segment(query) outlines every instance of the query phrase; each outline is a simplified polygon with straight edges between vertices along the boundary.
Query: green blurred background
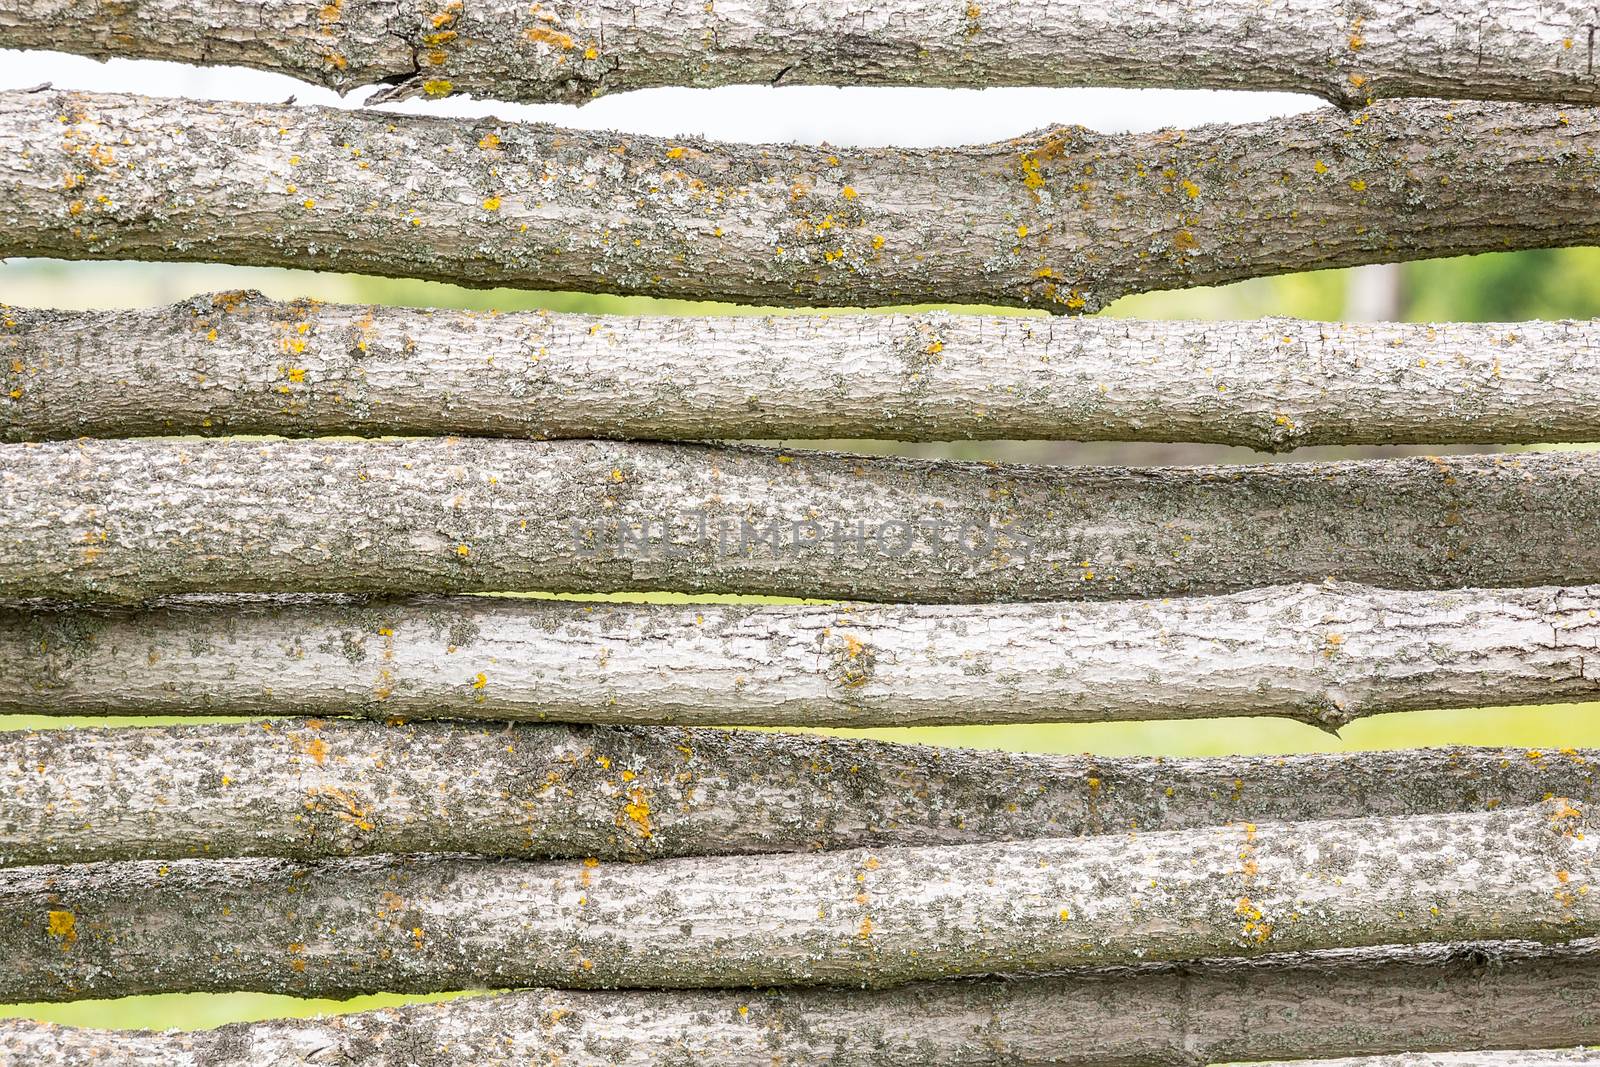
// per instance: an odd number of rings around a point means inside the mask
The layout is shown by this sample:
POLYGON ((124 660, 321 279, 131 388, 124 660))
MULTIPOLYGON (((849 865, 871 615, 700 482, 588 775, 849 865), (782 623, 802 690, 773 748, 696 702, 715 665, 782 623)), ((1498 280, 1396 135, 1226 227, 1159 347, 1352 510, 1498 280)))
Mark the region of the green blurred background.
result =
MULTIPOLYGON (((1288 276, 1205 290, 1143 295, 1118 301, 1104 315, 1155 318, 1247 319, 1271 315, 1313 318, 1504 321, 1600 317, 1600 249, 1566 249, 1288 276)), ((1600 704, 1536 708, 1487 708, 1382 716, 1360 721, 1336 738, 1296 722, 1260 719, 1199 721, 1182 723, 930 728, 859 732, 890 740, 1032 752, 1170 755, 1275 754, 1456 744, 1504 745, 1535 748, 1600 747, 1600 704)), ((166 302, 206 291, 253 287, 279 298, 310 296, 332 301, 500 310, 541 309, 598 313, 769 313, 773 311, 631 298, 495 290, 477 291, 431 283, 242 268, 16 261, 0 266, 0 298, 9 304, 64 307, 133 306, 166 302)), ((249 994, 195 994, 69 1004, 0 1006, 0 1014, 83 1025, 114 1027, 197 1028, 238 1020, 335 1012, 433 998, 372 997, 341 1003, 249 994)), ((828 442, 833 447, 960 458, 1072 463, 1270 462, 1342 456, 1414 453, 1424 449, 1314 449, 1282 457, 1259 456, 1241 449, 1180 445, 1009 442, 903 446, 882 442, 828 442)), ((136 724, 133 720, 69 720, 0 716, 0 729, 60 728, 72 724, 136 724)))

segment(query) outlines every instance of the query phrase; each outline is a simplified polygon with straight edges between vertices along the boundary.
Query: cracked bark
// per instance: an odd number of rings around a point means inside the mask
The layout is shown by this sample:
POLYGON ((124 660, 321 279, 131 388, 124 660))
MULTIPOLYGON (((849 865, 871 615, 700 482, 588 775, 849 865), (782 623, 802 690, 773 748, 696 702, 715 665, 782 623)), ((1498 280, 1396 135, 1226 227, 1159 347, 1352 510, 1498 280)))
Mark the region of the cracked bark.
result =
POLYGON ((83 312, 7 308, 0 333, 0 440, 169 434, 410 435, 676 439, 766 438, 1029 439, 1203 441, 1277 451, 1315 444, 1579 441, 1600 439, 1600 323, 1340 324, 1277 319, 1251 323, 1181 323, 947 315, 636 318, 536 313, 492 314, 272 301, 255 292, 214 293, 163 308, 83 312))
POLYGON ((455 440, 289 441, 138 439, 0 446, 0 597, 127 601, 187 592, 417 592, 666 590, 924 601, 1103 599, 1215 593, 1329 578, 1399 589, 1600 582, 1600 454, 1569 452, 1240 467, 1140 468, 1008 466, 658 443, 455 440))
POLYGON ((389 1067, 559 1063, 572 1067, 770 1067, 775 1062, 863 1067, 1199 1067, 1210 1062, 1415 1051, 1575 1045, 1600 1040, 1600 973, 1592 942, 1554 948, 1502 943, 1277 956, 1264 959, 1074 972, 1047 978, 926 983, 889 990, 680 991, 671 993, 538 990, 323 1018, 233 1024, 210 1031, 162 1034, 67 1028, 18 1020, 0 1020, 0 1062, 55 1067, 282 1067, 323 1061, 389 1067))
POLYGON ((1333 0, 1294 0, 1264 8, 1253 0, 1219 0, 1179 12, 1155 0, 1096 5, 1078 0, 1004 0, 992 2, 897 0, 842 12, 796 1, 721 0, 712 7, 612 1, 527 5, 506 0, 455 3, 390 0, 199 2, 195 0, 10 0, 0 12, 0 47, 60 49, 101 59, 129 57, 250 66, 341 90, 383 83, 382 98, 434 97, 460 93, 518 101, 579 103, 605 93, 665 85, 713 86, 734 83, 925 85, 979 88, 1000 85, 1080 85, 1277 90, 1312 93, 1348 105, 1391 96, 1440 96, 1594 102, 1600 98, 1591 45, 1596 16, 1592 4, 1570 0, 1487 0, 1450 7, 1396 0, 1351 5, 1333 0))
POLYGON ((481 286, 503 285, 789 305, 976 303, 1090 312, 1127 293, 1374 262, 1591 243, 1600 240, 1600 116, 1593 108, 1427 101, 1378 104, 1353 117, 1334 109, 1253 125, 1113 136, 1060 127, 996 145, 926 151, 719 144, 568 130, 542 125, 74 93, 0 94, 0 256, 208 261, 410 276, 481 286))
MULTIPOLYGON (((1047 973, 1064 967, 1493 938, 1557 943, 1600 933, 1600 895, 1590 892, 1600 840, 1585 831, 1582 810, 1559 798, 1538 806, 1476 813, 1277 823, 1085 838, 764 856, 663 859, 647 864, 440 858, 355 858, 306 863, 249 859, 92 864, 0 869, 0 952, 11 964, 0 976, 0 1001, 42 1001, 177 991, 253 990, 324 996, 555 984, 583 988, 842 984, 876 986, 960 975, 1047 973)), ((637 803, 626 817, 648 826, 649 806, 637 803)))
POLYGON ((476 597, 369 600, 346 598, 182 598, 141 609, 87 609, 55 604, 0 607, 0 714, 93 715, 296 714, 689 725, 884 726, 1059 721, 1164 720, 1246 715, 1286 715, 1331 731, 1367 715, 1398 711, 1593 700, 1600 586, 1408 593, 1331 584, 1277 587, 1207 598, 955 606, 852 605, 832 606, 622 605, 476 597))
POLYGON ((1439 814, 1535 804, 1553 794, 1584 805, 1596 798, 1595 753, 1462 749, 1261 758, 1152 759, 1018 755, 826 738, 698 730, 593 728, 547 725, 494 729, 438 724, 389 727, 366 723, 293 720, 279 723, 0 733, 0 865, 239 856, 303 859, 383 853, 453 852, 538 858, 630 859, 871 847, 948 845, 1122 832, 1196 829, 1231 823, 1439 814))

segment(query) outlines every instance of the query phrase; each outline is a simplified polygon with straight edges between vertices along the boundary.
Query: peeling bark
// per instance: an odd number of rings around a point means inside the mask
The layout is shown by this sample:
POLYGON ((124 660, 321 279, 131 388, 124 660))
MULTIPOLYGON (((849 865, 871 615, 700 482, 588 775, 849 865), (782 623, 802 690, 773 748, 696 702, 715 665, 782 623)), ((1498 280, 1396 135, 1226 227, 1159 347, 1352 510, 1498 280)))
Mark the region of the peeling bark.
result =
POLYGON ((303 859, 384 853, 452 852, 537 858, 631 859, 896 846, 924 846, 1206 828, 1231 823, 1439 814, 1530 805, 1558 795, 1584 806, 1597 798, 1595 752, 1453 749, 1262 758, 1154 759, 1017 755, 841 739, 683 729, 617 729, 543 725, 493 729, 441 724, 387 727, 365 722, 294 722, 0 733, 0 865, 244 856, 303 859), (629 815, 647 809, 647 824, 629 815))
POLYGON ((1247 126, 1111 136, 1059 127, 1000 144, 928 151, 736 145, 565 130, 542 125, 44 91, 0 94, 0 256, 208 261, 410 276, 481 286, 504 285, 772 304, 852 306, 923 302, 997 304, 1089 312, 1126 293, 1227 282, 1268 274, 1460 254, 1594 243, 1600 236, 1600 114, 1592 108, 1429 101, 1378 104, 1353 117, 1335 109, 1247 126))
MULTIPOLYGON (((246 859, 65 865, 0 870, 1 1001, 42 1001, 176 991, 253 990, 324 996, 555 984, 583 988, 844 984, 877 986, 959 975, 1046 973, 1066 967, 1491 938, 1555 942, 1600 934, 1600 894, 1591 893, 1600 838, 1585 833, 1582 810, 1559 798, 1536 807, 1473 813, 1264 824, 1086 838, 784 855, 664 859, 649 864, 461 859, 440 857, 336 859, 310 863, 246 859)), ((650 829, 653 808, 639 801, 624 813, 639 829, 650 829)))
POLYGON ((1126 469, 1006 466, 673 444, 426 439, 402 441, 135 440, 0 446, 0 597, 127 601, 184 592, 399 592, 664 590, 927 601, 1098 599, 1215 593, 1328 577, 1399 589, 1600 582, 1600 454, 1573 452, 1244 467, 1126 469))
POLYGON ((44 1067, 285 1067, 308 1063, 357 1063, 374 1067, 504 1067, 558 1062, 566 1067, 768 1067, 774 1064, 888 1067, 1196 1067, 1212 1062, 1444 1049, 1564 1046, 1600 1040, 1600 972, 1592 942, 1551 949, 1505 944, 1274 956, 1263 959, 1074 972, 1049 978, 924 983, 890 990, 791 989, 762 991, 599 992, 539 990, 323 1018, 231 1024, 211 1031, 165 1034, 80 1029, 0 1019, 0 1063, 44 1067))
POLYGON ((1600 438, 1600 323, 1346 324, 1284 320, 1220 323, 924 315, 634 318, 538 313, 491 314, 273 301, 253 291, 211 294, 162 308, 112 311, 6 310, 0 345, 0 440, 169 434, 432 435, 708 440, 734 438, 1048 439, 1202 441, 1278 451, 1315 444, 1589 441, 1600 438))
POLYGON ((628 605, 475 597, 374 600, 305 597, 177 599, 142 609, 90 609, 51 604, 0 608, 0 714, 313 715, 690 725, 881 726, 1059 721, 1157 720, 1283 714, 1332 731, 1366 715, 1399 711, 1590 700, 1599 692, 1600 586, 1407 593, 1330 584, 1275 587, 1224 596, 1170 600, 939 606, 863 605, 822 606, 628 605))
POLYGON ((720 0, 712 7, 606 0, 529 6, 505 0, 456 3, 385 0, 223 2, 188 0, 9 0, 0 11, 0 47, 60 49, 101 59, 128 57, 247 66, 289 75, 341 91, 384 82, 381 99, 436 97, 459 93, 517 101, 578 103, 608 93, 663 85, 808 84, 928 85, 979 88, 997 85, 1108 86, 1277 90, 1312 93, 1348 105, 1398 95, 1596 102, 1600 91, 1593 63, 1594 8, 1576 0, 1487 0, 1451 6, 1396 0, 1355 5, 1335 0, 1296 0, 1264 6, 1253 0, 1219 0, 1181 9, 1153 0, 1098 5, 1080 0, 1001 0, 997 2, 898 0, 842 11, 797 1, 720 0))

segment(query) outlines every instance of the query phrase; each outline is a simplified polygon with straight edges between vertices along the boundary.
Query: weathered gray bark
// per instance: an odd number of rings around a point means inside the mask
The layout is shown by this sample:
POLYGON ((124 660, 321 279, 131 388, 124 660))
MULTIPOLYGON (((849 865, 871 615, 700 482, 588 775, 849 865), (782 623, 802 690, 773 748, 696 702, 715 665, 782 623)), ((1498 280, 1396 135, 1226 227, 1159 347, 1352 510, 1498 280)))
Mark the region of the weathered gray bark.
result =
POLYGON ((1600 1049, 1579 1049, 1566 1050, 1477 1052, 1404 1053, 1386 1056, 1307 1060, 1297 1060, 1292 1063, 1267 1064, 1262 1067, 1560 1067, 1567 1064, 1600 1064, 1600 1049))
MULTIPOLYGON (((366 592, 670 590, 933 601, 1095 599, 1221 592, 1328 577, 1399 589, 1600 582, 1600 454, 1572 452, 1247 467, 1133 469, 1002 466, 674 444, 426 439, 402 441, 135 440, 0 446, 0 597, 129 600, 181 592, 366 592)), ((847 650, 840 667, 848 683, 869 669, 847 650)))
POLYGON ((1452 749, 1309 756, 1183 760, 1019 755, 776 734, 533 725, 494 730, 447 723, 403 726, 297 720, 277 723, 0 733, 0 865, 198 857, 263 856, 302 859, 373 853, 455 852, 513 856, 614 859, 949 844, 1200 828, 1232 823, 1437 814, 1530 805, 1555 795, 1583 806, 1597 798, 1596 752, 1452 749))
POLYGON ((1573 802, 1559 799, 1532 807, 1473 813, 1260 824, 1075 839, 781 855, 666 859, 647 864, 441 858, 356 858, 306 863, 245 859, 67 865, 0 869, 0 1001, 58 1000, 186 990, 260 990, 324 996, 550 984, 597 988, 845 984, 882 985, 947 976, 1049 972, 1063 967, 1491 938, 1557 942, 1600 934, 1600 894, 1591 893, 1600 843, 1573 802))
POLYGON ((1335 109, 1247 126, 1111 137, 1063 127, 995 145, 928 151, 732 145, 557 129, 551 126, 237 104, 200 104, 126 96, 47 92, 0 94, 0 256, 211 261, 412 276, 483 286, 505 285, 791 305, 867 305, 925 302, 1000 304, 1088 312, 1123 294, 1362 263, 1590 243, 1600 238, 1600 113, 1591 108, 1431 102, 1381 103, 1353 117, 1335 109))
POLYGON ((650 724, 841 726, 1202 718, 1284 714, 1333 731, 1362 716, 1396 711, 1590 700, 1600 691, 1600 586, 1411 593, 1328 584, 1272 587, 1219 597, 960 606, 828 606, 624 605, 481 597, 372 600, 303 597, 178 599, 145 609, 92 609, 60 605, 0 607, 0 714, 252 714, 491 719, 650 724))
POLYGON ((757 438, 1041 439, 1206 441, 1278 451, 1310 444, 1588 441, 1600 438, 1600 323, 1340 324, 1277 319, 1243 324, 926 315, 818 317, 630 318, 540 313, 488 314, 272 301, 257 292, 211 294, 163 308, 91 312, 8 309, 0 348, 0 440, 159 434, 424 435, 694 439, 757 438))
POLYGON ((325 1018, 235 1024, 209 1031, 165 1035, 58 1027, 19 1020, 0 1020, 0 1063, 25 1067, 286 1067, 308 1063, 353 1063, 373 1067, 493 1066, 559 1063, 565 1067, 771 1067, 776 1064, 851 1067, 1197 1067, 1211 1062, 1443 1049, 1566 1046, 1600 1040, 1600 970, 1592 942, 1557 948, 1496 944, 1274 956, 1264 959, 1074 972, 1050 978, 925 983, 889 990, 682 991, 670 993, 536 990, 325 1018))
POLYGON ((980 88, 995 85, 1095 85, 1273 89, 1314 93, 1346 104, 1409 95, 1595 102, 1600 92, 1594 65, 1596 15, 1591 4, 1568 0, 1483 0, 1446 6, 1403 0, 1356 4, 1332 0, 1220 0, 1179 8, 1154 0, 1094 4, 1084 0, 894 1, 841 11, 800 1, 719 0, 711 7, 675 5, 664 0, 540 4, 490 0, 463 7, 407 0, 200 2, 196 0, 8 0, 0 6, 0 47, 59 49, 100 58, 132 57, 252 66, 343 90, 385 81, 387 99, 464 93, 510 100, 580 102, 601 94, 652 86, 744 83, 915 84, 980 88))

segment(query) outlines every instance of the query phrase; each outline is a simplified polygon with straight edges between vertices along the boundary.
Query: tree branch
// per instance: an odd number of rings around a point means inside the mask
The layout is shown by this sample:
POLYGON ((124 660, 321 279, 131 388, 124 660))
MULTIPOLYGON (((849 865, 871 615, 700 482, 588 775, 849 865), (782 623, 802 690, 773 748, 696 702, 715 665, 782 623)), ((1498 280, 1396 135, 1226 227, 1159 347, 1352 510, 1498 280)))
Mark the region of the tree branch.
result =
POLYGON ((98 58, 130 57, 250 66, 338 89, 385 83, 384 100, 463 93, 517 101, 578 103, 606 93, 666 85, 710 86, 737 83, 928 85, 980 88, 997 85, 1089 85, 1276 90, 1313 93, 1345 104, 1392 96, 1441 96, 1595 102, 1600 99, 1588 45, 1594 19, 1587 6, 1514 0, 1485 0, 1452 8, 1398 0, 1364 5, 1359 16, 1335 0, 1296 0, 1263 8, 1252 0, 1218 0, 1179 15, 1152 3, 1094 4, 1073 0, 930 5, 900 0, 839 13, 802 3, 720 2, 711 10, 654 2, 527 5, 500 0, 468 4, 347 0, 326 6, 293 0, 258 3, 168 0, 131 7, 106 0, 14 0, 0 16, 0 47, 65 50, 98 58))
POLYGON ((619 859, 954 844, 1202 828, 1231 823, 1439 814, 1529 805, 1559 795, 1584 805, 1596 798, 1596 753, 1458 749, 1289 757, 1180 760, 1020 755, 827 738, 698 730, 523 726, 492 730, 445 723, 387 727, 367 722, 297 720, 275 723, 0 733, 0 767, 13 768, 0 817, 0 865, 239 856, 307 858, 384 853, 453 852, 503 856, 619 859))
POLYGON ((1309 1060, 1297 1060, 1292 1063, 1265 1064, 1261 1067, 1559 1067, 1570 1064, 1600 1064, 1600 1049, 1578 1049, 1567 1050, 1474 1052, 1409 1053, 1384 1056, 1309 1060))
MULTIPOLYGON (((667 859, 643 865, 438 858, 330 860, 307 864, 251 859, 94 864, 0 869, 0 952, 11 964, 0 976, 0 1001, 40 1001, 176 991, 256 990, 323 996, 554 984, 596 988, 851 984, 884 985, 945 976, 1045 972, 1075 966, 1492 938, 1562 941, 1600 933, 1600 894, 1590 893, 1600 840, 1583 832, 1584 815, 1568 800, 1476 813, 1265 824, 1077 839, 783 855, 667 859)), ((634 824, 647 825, 652 812, 641 802, 625 813, 634 824)))
POLYGON ((927 151, 738 145, 585 132, 537 125, 69 93, 0 93, 0 256, 213 261, 420 277, 480 286, 506 285, 788 305, 870 305, 927 302, 996 304, 1091 312, 1125 293, 1226 282, 1268 274, 1469 253, 1593 243, 1600 235, 1600 112, 1585 108, 1428 102, 1381 103, 1353 117, 1334 109, 1252 125, 1111 137, 1063 127, 995 145, 927 151))
POLYGON ((1600 323, 1342 324, 1295 321, 1197 323, 978 316, 631 318, 541 313, 488 314, 271 301, 257 292, 217 293, 163 308, 111 311, 7 310, 0 349, 0 440, 165 434, 430 435, 676 439, 778 438, 1033 439, 1204 441, 1278 451, 1311 444, 1575 441, 1600 439, 1600 374, 1589 353, 1600 344, 1600 323))
POLYGON ((56 605, 0 608, 0 714, 296 714, 697 725, 880 726, 1058 721, 1161 720, 1284 714, 1332 731, 1366 715, 1397 711, 1590 700, 1600 689, 1594 667, 1600 586, 1406 593, 1331 584, 1273 587, 1213 598, 923 607, 894 605, 811 606, 621 605, 478 597, 363 600, 346 598, 178 599, 151 608, 98 610, 56 605))
POLYGON ((165 1035, 68 1028, 17 1020, 0 1021, 0 1057, 49 1067, 287 1067, 321 1061, 389 1067, 437 1067, 473 1063, 560 1063, 568 1067, 651 1067, 680 1063, 706 1067, 769 1067, 772 1062, 860 1067, 1040 1067, 1199 1067, 1209 1062, 1448 1049, 1572 1045, 1600 1039, 1600 1025, 1590 1007, 1600 995, 1600 972, 1592 942, 1552 948, 1505 943, 1274 956, 1255 961, 1217 960, 1185 965, 1081 971, 1046 978, 925 983, 888 990, 787 989, 762 991, 586 992, 539 990, 323 1018, 233 1024, 209 1031, 165 1035))
POLYGON ((179 592, 370 592, 666 590, 929 601, 1096 599, 1222 592, 1329 577, 1400 589, 1600 582, 1600 543, 1584 533, 1600 526, 1600 455, 1576 452, 1244 467, 1142 469, 1003 466, 673 444, 426 439, 402 441, 169 441, 145 439, 0 446, 0 596, 126 601, 179 592))

